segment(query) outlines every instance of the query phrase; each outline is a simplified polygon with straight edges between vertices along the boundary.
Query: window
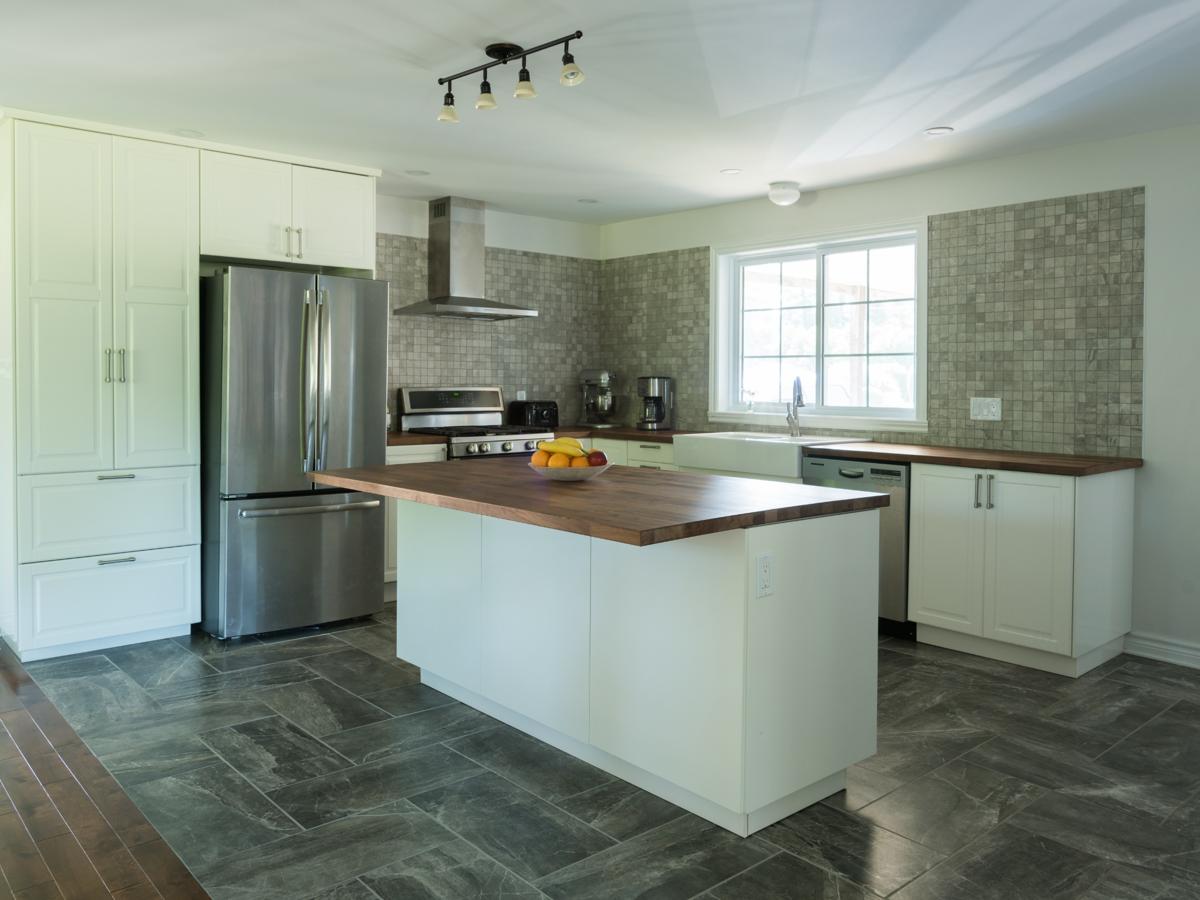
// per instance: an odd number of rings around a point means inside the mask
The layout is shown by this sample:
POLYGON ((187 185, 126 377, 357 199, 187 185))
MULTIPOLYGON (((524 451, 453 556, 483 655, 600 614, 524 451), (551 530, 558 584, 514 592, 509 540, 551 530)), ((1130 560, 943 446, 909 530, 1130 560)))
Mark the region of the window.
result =
POLYGON ((800 412, 811 419, 836 418, 833 424, 852 427, 854 419, 866 419, 875 427, 881 419, 916 424, 923 416, 923 307, 920 288, 918 237, 916 231, 850 241, 831 241, 793 248, 733 253, 718 257, 717 350, 712 418, 765 419, 783 416, 796 377, 800 378, 807 406, 800 412))

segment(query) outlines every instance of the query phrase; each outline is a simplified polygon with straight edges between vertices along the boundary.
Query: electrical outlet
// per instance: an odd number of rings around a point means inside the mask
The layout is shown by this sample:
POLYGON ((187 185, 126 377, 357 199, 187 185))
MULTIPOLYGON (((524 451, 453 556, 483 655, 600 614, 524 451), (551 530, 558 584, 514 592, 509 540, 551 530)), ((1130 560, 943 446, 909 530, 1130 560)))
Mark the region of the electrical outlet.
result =
POLYGON ((774 591, 774 558, 772 554, 764 554, 756 557, 756 579, 757 585, 756 596, 761 598, 772 595, 774 591))
POLYGON ((970 397, 970 420, 985 421, 1000 421, 1002 417, 1002 403, 1000 398, 992 398, 970 397))
POLYGON ((518 390, 516 393, 516 398, 518 401, 522 401, 526 400, 526 390, 518 390))

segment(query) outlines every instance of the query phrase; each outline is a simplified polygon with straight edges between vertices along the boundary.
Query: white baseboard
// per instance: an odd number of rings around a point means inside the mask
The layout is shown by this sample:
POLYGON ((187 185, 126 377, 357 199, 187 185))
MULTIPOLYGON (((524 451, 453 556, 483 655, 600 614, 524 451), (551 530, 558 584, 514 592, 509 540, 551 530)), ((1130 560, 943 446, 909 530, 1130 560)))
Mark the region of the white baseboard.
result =
POLYGON ((22 651, 17 651, 13 643, 5 639, 22 662, 30 662, 87 652, 93 652, 131 644, 140 643, 190 634, 192 624, 182 624, 143 631, 110 636, 102 638, 22 651))
POLYGON ((1152 659, 1200 669, 1200 644, 1133 632, 1125 637, 1125 654, 1152 659))

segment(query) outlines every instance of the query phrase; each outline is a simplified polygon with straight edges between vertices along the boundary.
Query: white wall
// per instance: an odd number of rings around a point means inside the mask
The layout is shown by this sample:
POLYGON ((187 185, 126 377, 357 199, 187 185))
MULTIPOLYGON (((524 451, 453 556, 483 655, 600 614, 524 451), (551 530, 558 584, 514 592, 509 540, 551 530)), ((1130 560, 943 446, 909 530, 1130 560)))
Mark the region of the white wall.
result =
MULTIPOLYGON (((486 246, 594 259, 601 258, 602 242, 600 226, 588 224, 520 215, 487 209, 485 213, 486 246)), ((428 202, 382 195, 377 196, 377 232, 424 238, 428 232, 428 202)))
POLYGON ((605 259, 702 245, 729 246, 784 240, 831 231, 910 220, 924 215, 1143 185, 1147 188, 1143 470, 1137 476, 1134 630, 1143 637, 1182 644, 1175 648, 1180 657, 1194 651, 1192 662, 1200 665, 1200 480, 1193 471, 1200 444, 1200 277, 1200 128, 1189 127, 966 164, 919 174, 815 192, 791 208, 778 208, 760 199, 613 224, 601 228, 605 259))

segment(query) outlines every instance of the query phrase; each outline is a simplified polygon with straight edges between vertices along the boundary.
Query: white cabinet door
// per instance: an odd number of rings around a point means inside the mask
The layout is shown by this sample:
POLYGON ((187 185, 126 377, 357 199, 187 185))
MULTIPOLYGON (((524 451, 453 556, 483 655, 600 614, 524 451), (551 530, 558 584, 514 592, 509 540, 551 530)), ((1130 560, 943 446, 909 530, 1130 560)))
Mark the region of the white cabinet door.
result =
POLYGON ((909 614, 912 621, 979 636, 983 627, 983 561, 986 512, 982 504, 983 473, 971 469, 913 464, 911 471, 910 494, 910 563, 909 614), (977 491, 980 505, 976 507, 977 491))
POLYGON ((483 694, 498 703, 582 742, 589 740, 589 640, 591 539, 585 536, 487 517, 483 519, 483 570, 487 587, 483 595, 483 694), (531 587, 528 569, 531 547, 537 547, 537 587, 531 587))
MULTIPOLYGON (((391 446, 387 448, 385 458, 388 465, 446 461, 446 448, 444 444, 439 445, 391 446)), ((390 498, 385 498, 384 504, 385 526, 385 561, 384 582, 396 582, 397 574, 396 519, 397 507, 396 502, 390 498)))
POLYGON ((629 465, 628 441, 600 438, 594 438, 592 442, 592 449, 604 451, 610 463, 618 465, 629 465))
POLYGON ((198 150, 153 142, 116 138, 114 145, 114 232, 115 430, 115 465, 119 468, 198 465, 199 461, 199 286, 198 263, 199 191, 198 150))
POLYGON ((18 121, 16 125, 16 320, 18 471, 22 473, 60 472, 111 468, 113 460, 111 354, 112 343, 111 212, 112 188, 112 138, 107 135, 18 121))
POLYGON ((384 582, 395 582, 397 578, 397 545, 396 519, 397 509, 395 501, 391 498, 384 498, 385 534, 385 559, 384 582))
POLYGON ((648 463, 666 468, 674 463, 673 444, 668 442, 636 441, 626 441, 627 447, 627 454, 631 465, 639 463, 648 463))
POLYGON ((1071 654, 1073 588, 1075 479, 1068 477, 1008 471, 986 472, 985 500, 991 507, 987 513, 984 592, 985 619, 983 633, 985 637, 1061 654, 1071 654))
POLYGON ((156 469, 21 476, 18 480, 18 556, 22 563, 200 543, 199 466, 156 469))
POLYGON ((294 165, 292 169, 292 223, 296 229, 296 257, 302 264, 373 269, 375 260, 375 180, 371 177, 294 165))
POLYGON ((210 151, 200 151, 201 205, 201 227, 200 252, 205 255, 260 260, 292 261, 291 225, 292 221, 292 166, 285 163, 210 151))
POLYGON ((18 576, 20 652, 175 626, 184 626, 200 619, 199 572, 199 546, 185 547, 20 565, 18 576))

